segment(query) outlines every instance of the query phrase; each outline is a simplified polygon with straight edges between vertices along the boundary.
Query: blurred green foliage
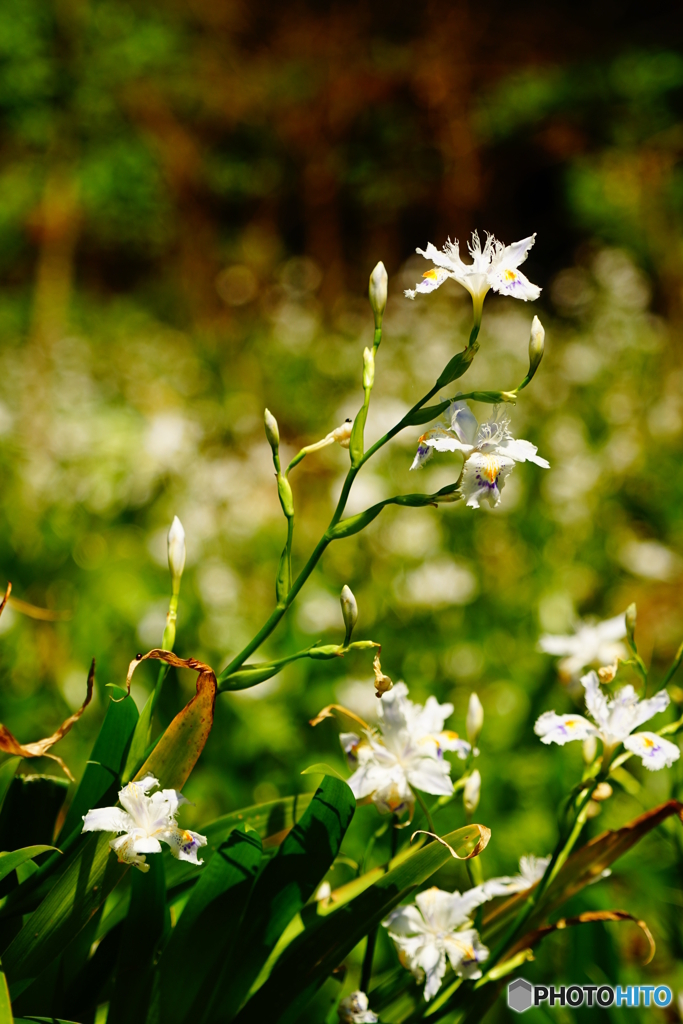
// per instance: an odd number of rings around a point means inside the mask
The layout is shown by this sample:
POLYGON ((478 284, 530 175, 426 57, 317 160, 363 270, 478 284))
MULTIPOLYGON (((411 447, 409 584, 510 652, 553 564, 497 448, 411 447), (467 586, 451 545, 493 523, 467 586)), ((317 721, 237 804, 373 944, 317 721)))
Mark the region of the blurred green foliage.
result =
MULTIPOLYGON (((489 298, 476 362, 462 388, 512 388, 524 377, 530 317, 538 311, 547 329, 546 358, 512 415, 515 434, 533 441, 553 468, 516 467, 497 510, 387 508, 365 533, 334 545, 263 653, 268 659, 344 638, 338 591, 348 582, 361 608, 356 635, 381 642, 384 671, 407 682, 413 697, 454 701, 453 728, 463 731, 468 694, 476 688, 487 714, 479 762, 484 784, 478 818, 494 830, 482 861, 487 875, 512 872, 520 853, 546 854, 555 840, 557 805, 581 772, 580 749, 543 749, 531 731, 538 712, 576 706, 536 643, 540 631, 565 632, 579 614, 606 617, 638 602, 640 650, 661 674, 683 634, 683 480, 680 469, 683 405, 679 338, 683 297, 681 154, 683 59, 670 41, 642 47, 636 35, 602 55, 528 52, 492 64, 464 6, 419 36, 398 9, 382 28, 351 4, 346 15, 298 8, 290 26, 274 11, 267 27, 239 5, 7 1, 0 12, 0 275, 0 568, 18 598, 59 614, 50 622, 8 611, 0 620, 0 719, 23 741, 46 735, 83 699, 89 661, 98 658, 97 699, 59 751, 79 777, 108 702, 107 683, 121 684, 134 652, 160 644, 169 594, 164 537, 175 513, 186 526, 188 561, 181 592, 176 652, 223 667, 269 615, 284 527, 261 417, 266 404, 277 417, 286 455, 324 436, 360 406, 363 346, 372 339, 372 317, 361 294, 369 269, 381 257, 391 271, 390 296, 367 432, 369 442, 384 433, 431 384, 469 332, 469 306, 454 284, 411 305, 401 296, 424 269, 411 248, 490 224, 509 241, 540 229, 528 275, 546 287, 536 309, 489 298), (457 77, 464 49, 479 75, 457 77)), ((214 731, 187 788, 197 821, 258 801, 312 788, 302 769, 320 760, 344 768, 333 723, 310 729, 308 719, 335 698, 367 717, 374 707, 370 654, 356 653, 334 663, 296 662, 268 684, 219 698, 214 731)), ((552 937, 533 968, 537 978, 629 982, 654 978, 681 988, 680 839, 671 824, 616 866, 614 876, 580 897, 580 908, 622 906, 647 918, 660 947, 654 963, 640 974, 641 949, 628 928, 599 925, 552 937)), ((438 489, 459 475, 456 457, 439 455, 417 476, 408 472, 419 428, 405 432, 362 472, 352 493, 352 513, 394 493, 438 489)), ((326 526, 349 456, 336 446, 308 457, 292 475, 297 512, 294 559, 299 567, 326 526)), ((636 766, 633 793, 618 792, 589 830, 596 832, 680 791, 680 767, 648 777, 636 766)), ((165 726, 193 691, 193 675, 170 673, 157 716, 165 726)), ((372 806, 360 811, 344 850, 356 860, 379 822, 372 806)), ((132 695, 140 708, 156 674, 146 666, 136 673, 132 695)), ((467 885, 462 866, 452 865, 439 878, 441 884, 467 885)), ((487 45, 507 54, 503 21, 487 45)), ((441 822, 444 832, 464 820, 451 806, 441 822)), ((377 962, 394 962, 382 936, 377 962)))

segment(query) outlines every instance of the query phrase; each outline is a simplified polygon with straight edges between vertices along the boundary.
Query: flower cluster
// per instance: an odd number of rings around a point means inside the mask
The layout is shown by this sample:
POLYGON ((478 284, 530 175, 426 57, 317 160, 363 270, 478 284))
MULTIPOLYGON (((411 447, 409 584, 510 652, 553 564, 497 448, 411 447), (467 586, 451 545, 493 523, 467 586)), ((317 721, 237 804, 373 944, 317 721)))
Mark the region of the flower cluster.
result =
POLYGON ((417 451, 411 469, 421 468, 436 451, 460 452, 465 458, 460 483, 460 493, 468 507, 478 508, 483 500, 494 506, 500 502, 500 492, 507 477, 517 462, 532 462, 543 468, 549 468, 549 462, 537 454, 537 448, 528 441, 515 439, 509 429, 510 418, 502 406, 494 406, 492 419, 480 425, 466 402, 456 401, 449 406, 446 414, 448 425, 438 425, 420 437, 417 451))
POLYGON ((405 296, 413 300, 417 293, 428 293, 438 289, 447 279, 454 279, 472 295, 475 322, 479 324, 484 299, 489 290, 525 301, 538 299, 541 289, 530 281, 517 269, 526 259, 535 239, 535 234, 508 246, 500 242, 488 233, 483 249, 478 234, 474 232, 468 248, 472 263, 467 265, 461 260, 458 240, 447 241, 441 252, 430 242, 425 251, 417 248, 417 252, 433 263, 435 267, 423 273, 423 280, 413 289, 406 290, 405 296))
POLYGON ((118 794, 122 807, 108 807, 91 809, 84 817, 83 832, 102 831, 122 834, 110 842, 110 846, 116 853, 120 862, 134 866, 145 872, 150 869, 145 855, 162 852, 161 842, 166 843, 175 857, 198 865, 202 863, 197 856, 198 849, 207 843, 206 837, 192 831, 180 829, 176 821, 176 815, 180 804, 189 802, 177 790, 167 789, 148 795, 149 791, 159 786, 158 780, 150 773, 141 780, 129 783, 118 794))
POLYGON ((380 731, 367 729, 363 738, 355 733, 341 733, 340 741, 351 766, 355 769, 348 782, 356 798, 372 800, 381 812, 400 812, 408 808, 412 813, 415 798, 413 788, 434 795, 452 795, 454 791, 450 774, 451 766, 444 756, 444 751, 455 751, 462 760, 471 753, 471 745, 452 731, 444 730, 444 722, 453 712, 453 704, 441 704, 431 695, 423 707, 409 700, 406 684, 398 683, 382 698, 379 709, 380 731))
POLYGON ((585 740, 593 735, 602 741, 606 758, 621 744, 630 752, 640 757, 644 767, 653 770, 669 767, 680 757, 680 751, 677 745, 652 732, 634 732, 639 726, 667 708, 670 700, 667 690, 661 690, 650 699, 639 700, 633 685, 622 686, 610 700, 602 690, 596 673, 592 671, 580 679, 585 691, 586 707, 593 721, 576 714, 557 715, 553 710, 541 714, 535 725, 535 732, 545 744, 555 743, 562 745, 573 740, 585 740))

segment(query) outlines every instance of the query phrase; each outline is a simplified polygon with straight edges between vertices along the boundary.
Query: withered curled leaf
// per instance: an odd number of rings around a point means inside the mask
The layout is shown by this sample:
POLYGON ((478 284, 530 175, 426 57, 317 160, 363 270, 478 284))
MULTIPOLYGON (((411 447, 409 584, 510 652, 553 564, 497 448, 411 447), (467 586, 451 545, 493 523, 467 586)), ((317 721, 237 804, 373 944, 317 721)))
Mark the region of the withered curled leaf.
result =
POLYGON ((193 658, 183 659, 166 650, 156 649, 135 658, 130 664, 127 677, 127 685, 129 693, 131 678, 138 664, 146 660, 158 660, 178 668, 187 668, 198 672, 196 694, 172 721, 149 756, 136 774, 134 779, 139 779, 150 773, 160 780, 162 787, 180 790, 189 776, 203 749, 212 728, 217 687, 216 675, 211 667, 193 658))
POLYGON ((457 853, 455 849, 440 836, 432 832, 425 830, 417 830, 411 834, 411 844, 416 835, 426 835, 432 838, 449 849, 452 857, 457 860, 468 860, 479 855, 487 845, 491 836, 491 830, 485 826, 478 824, 473 824, 466 827, 471 830, 471 835, 466 834, 461 838, 462 846, 466 846, 476 838, 476 842, 472 849, 463 856, 457 853))
POLYGON ((341 716, 349 719, 365 730, 369 730, 370 726, 362 719, 353 712, 341 705, 335 704, 330 704, 324 708, 312 719, 308 722, 312 726, 316 726, 321 723, 324 719, 334 717, 333 712, 337 712, 341 716))
MULTIPOLYGON (((70 780, 74 782, 74 777, 64 762, 59 756, 49 752, 52 747, 67 734, 81 716, 92 699, 95 674, 95 662, 93 658, 87 681, 87 692, 84 702, 78 710, 66 719, 52 735, 36 742, 25 744, 20 743, 4 725, 0 724, 0 750, 10 754, 24 758, 47 757, 57 762, 70 780)), ((0 612, 7 599, 7 593, 3 602, 0 606, 0 612)))
POLYGON ((626 921, 632 921, 642 930, 649 943, 649 955, 642 964, 646 965, 651 962, 655 954, 656 948, 654 939, 645 921, 637 918, 628 912, 620 910, 601 910, 599 911, 587 911, 574 917, 561 919, 554 923, 540 927, 524 935, 512 948, 509 952, 509 956, 527 947, 532 947, 543 938, 552 932, 579 925, 597 922, 626 921))

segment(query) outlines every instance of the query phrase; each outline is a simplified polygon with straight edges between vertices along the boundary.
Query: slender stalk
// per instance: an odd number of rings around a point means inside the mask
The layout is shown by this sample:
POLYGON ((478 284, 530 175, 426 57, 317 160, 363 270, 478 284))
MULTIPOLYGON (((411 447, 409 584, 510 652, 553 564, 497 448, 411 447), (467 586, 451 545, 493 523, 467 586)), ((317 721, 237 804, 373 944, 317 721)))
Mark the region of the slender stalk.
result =
POLYGON ((368 934, 366 944, 361 973, 360 986, 361 991, 367 993, 372 975, 372 966, 378 931, 378 926, 375 926, 368 934))
POLYGON ((588 804, 596 787, 606 776, 606 772, 601 772, 587 787, 578 807, 573 825, 566 838, 561 836, 556 846, 550 861, 543 876, 536 887, 530 894, 512 925, 497 945, 487 962, 489 970, 495 966, 511 943, 516 938, 564 864, 571 852, 585 823, 588 804))
MULTIPOLYGON (((402 419, 363 454, 356 466, 351 466, 345 479, 341 494, 327 529, 317 544, 308 560, 282 602, 278 604, 259 631, 245 647, 233 659, 219 675, 218 682, 224 681, 233 672, 240 668, 249 657, 255 652, 274 630, 314 569, 331 540, 329 535, 332 528, 338 524, 345 510, 352 485, 359 470, 376 452, 408 425, 411 415, 422 408, 440 389, 441 385, 438 381, 405 415, 402 419)), ((476 344, 478 329, 475 325, 472 331, 468 348, 473 348, 476 344)), ((366 388, 363 409, 367 412, 371 389, 366 388)), ((375 352, 379 343, 375 333, 375 352)), ((291 463, 287 471, 292 468, 291 463)))
POLYGON ((437 834, 430 812, 424 800, 417 790, 412 790, 424 814, 429 826, 430 831, 435 834, 437 834))

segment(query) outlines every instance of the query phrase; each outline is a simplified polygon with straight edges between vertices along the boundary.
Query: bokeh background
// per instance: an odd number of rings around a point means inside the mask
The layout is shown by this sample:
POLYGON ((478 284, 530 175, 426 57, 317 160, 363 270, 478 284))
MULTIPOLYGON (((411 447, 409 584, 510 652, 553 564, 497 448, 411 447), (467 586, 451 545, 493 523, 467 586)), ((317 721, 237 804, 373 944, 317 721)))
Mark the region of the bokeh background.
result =
MULTIPOLYGON (((266 404, 279 420, 285 455, 323 436, 359 407, 362 347, 373 337, 366 278, 379 258, 390 273, 390 296, 367 437, 379 437, 429 386, 469 331, 469 299, 454 283, 411 304, 401 294, 425 269, 414 248, 486 228, 508 242, 539 232, 525 270, 544 290, 536 306, 488 298, 479 357, 463 385, 509 389, 525 375, 530 318, 537 311, 547 328, 546 359, 512 415, 515 433, 536 443, 553 468, 517 467, 499 509, 390 509, 362 535, 334 545, 262 655, 280 657, 315 641, 342 639, 339 588, 351 585, 361 608, 358 634, 382 643, 384 669, 421 700, 431 693, 456 705, 451 725, 462 731, 469 692, 477 689, 487 714, 479 764, 484 781, 478 818, 494 830, 482 863, 487 875, 512 871, 521 852, 547 853, 555 841, 557 805, 581 771, 581 749, 543 749, 531 729, 540 710, 577 706, 549 658, 535 649, 540 632, 566 632, 579 616, 608 617, 637 601, 641 651, 660 677, 683 636, 683 366, 683 62, 681 17, 672 4, 443 2, 247 3, 242 0, 4 0, 0 10, 0 580, 12 579, 16 598, 48 610, 38 619, 11 607, 0 621, 0 719, 24 741, 48 734, 82 700, 89 661, 97 657, 97 699, 59 751, 79 774, 108 701, 107 683, 121 683, 132 655, 160 643, 169 591, 164 537, 175 513, 187 529, 188 562, 182 586, 176 650, 222 667, 268 616, 284 530, 261 420, 266 404)), ((333 664, 298 662, 269 683, 219 700, 215 730, 188 788, 197 822, 246 804, 311 788, 301 769, 321 759, 342 767, 334 724, 311 730, 306 721, 333 698, 369 716, 375 707, 369 656, 357 654, 333 664)), ((575 904, 579 908, 620 906, 646 917, 660 945, 655 962, 642 970, 642 942, 628 926, 598 925, 550 940, 526 976, 559 981, 659 981, 683 988, 680 835, 664 827, 575 904)), ((435 490, 457 478, 458 466, 446 455, 409 477, 418 428, 405 432, 363 471, 353 492, 351 511, 403 490, 435 490)), ((306 459, 293 476, 298 522, 293 555, 300 566, 328 520, 349 456, 336 445, 306 459)), ((631 792, 618 792, 586 830, 589 836, 679 792, 680 768, 648 777, 634 766, 631 792)), ((193 676, 170 674, 159 719, 168 722, 192 691, 193 676)), ((366 807, 348 844, 352 856, 379 822, 366 807)), ((134 699, 142 704, 155 676, 147 665, 135 675, 134 699)), ((456 865, 441 883, 466 885, 456 865)))

